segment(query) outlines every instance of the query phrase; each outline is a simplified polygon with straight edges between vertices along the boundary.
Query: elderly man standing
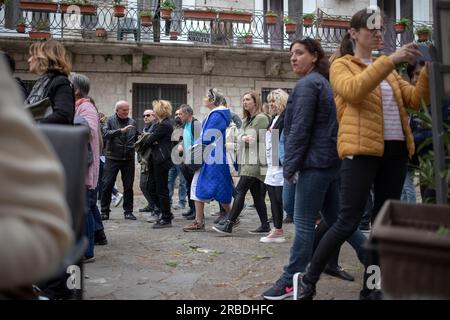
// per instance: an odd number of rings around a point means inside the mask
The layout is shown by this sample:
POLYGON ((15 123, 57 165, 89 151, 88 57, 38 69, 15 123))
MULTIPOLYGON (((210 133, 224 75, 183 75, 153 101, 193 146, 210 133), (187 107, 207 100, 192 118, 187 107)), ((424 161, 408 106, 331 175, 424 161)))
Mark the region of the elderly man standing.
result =
POLYGON ((105 154, 106 160, 104 169, 103 186, 104 184, 101 202, 102 220, 109 220, 111 195, 117 175, 120 169, 124 190, 124 199, 123 206, 125 219, 136 220, 136 218, 133 214, 133 190, 135 163, 135 150, 134 145, 138 137, 135 120, 128 117, 130 108, 128 101, 118 101, 115 106, 115 114, 107 119, 102 129, 103 137, 106 145, 105 150, 105 154))

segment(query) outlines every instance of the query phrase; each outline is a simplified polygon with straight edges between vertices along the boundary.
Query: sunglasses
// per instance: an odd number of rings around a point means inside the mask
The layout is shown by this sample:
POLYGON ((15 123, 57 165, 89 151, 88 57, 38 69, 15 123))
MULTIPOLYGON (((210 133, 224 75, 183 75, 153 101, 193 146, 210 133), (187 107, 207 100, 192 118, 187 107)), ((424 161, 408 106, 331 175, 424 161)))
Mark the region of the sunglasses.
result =
POLYGON ((143 117, 150 117, 152 115, 150 114, 143 114, 143 117))

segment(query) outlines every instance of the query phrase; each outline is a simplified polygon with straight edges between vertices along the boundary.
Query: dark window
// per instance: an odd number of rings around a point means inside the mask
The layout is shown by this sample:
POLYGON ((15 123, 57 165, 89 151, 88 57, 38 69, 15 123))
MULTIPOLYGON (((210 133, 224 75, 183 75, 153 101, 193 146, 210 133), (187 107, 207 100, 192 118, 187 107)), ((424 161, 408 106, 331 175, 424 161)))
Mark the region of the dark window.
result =
POLYGON ((134 83, 132 88, 133 92, 132 116, 137 122, 138 130, 142 130, 144 126, 143 118, 142 115, 144 110, 152 107, 152 101, 160 99, 167 100, 171 102, 173 109, 173 113, 182 104, 187 104, 187 85, 154 84, 142 83, 134 83))
MULTIPOLYGON (((269 93, 273 90, 279 89, 277 88, 262 88, 261 91, 261 96, 262 102, 263 104, 267 102, 267 97, 269 93)), ((292 90, 291 88, 280 88, 285 91, 289 94, 293 91, 292 90)))

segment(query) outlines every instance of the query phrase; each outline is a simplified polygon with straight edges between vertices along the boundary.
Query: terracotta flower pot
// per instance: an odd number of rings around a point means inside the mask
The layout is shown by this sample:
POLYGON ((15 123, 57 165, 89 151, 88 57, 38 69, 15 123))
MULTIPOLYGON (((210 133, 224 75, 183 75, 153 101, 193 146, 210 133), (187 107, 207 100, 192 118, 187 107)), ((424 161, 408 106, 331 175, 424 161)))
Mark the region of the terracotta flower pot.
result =
POLYGON ((403 33, 405 30, 405 25, 401 24, 395 24, 394 27, 396 33, 403 33))
POLYGON ((152 21, 150 16, 142 16, 140 17, 141 21, 141 25, 145 27, 148 27, 152 25, 152 21))
POLYGON ((170 35, 170 40, 177 40, 179 33, 176 31, 172 31, 168 34, 170 35))
POLYGON ((50 39, 51 37, 51 33, 47 31, 29 31, 29 38, 32 39, 50 39))
POLYGON ((96 36, 100 38, 105 38, 107 35, 107 31, 103 28, 97 28, 95 32, 96 36))
POLYGON ((25 33, 25 24, 17 24, 16 27, 16 31, 19 33, 25 33))
POLYGON ((306 27, 311 27, 313 24, 313 19, 311 18, 307 18, 303 19, 303 26, 306 27))
POLYGON ((114 16, 120 18, 120 17, 124 17, 125 15, 125 6, 121 5, 115 5, 113 8, 114 12, 114 16))
POLYGON ((161 16, 161 18, 164 19, 169 20, 171 19, 171 15, 172 11, 171 9, 162 9, 160 10, 161 16))
POLYGON ((264 19, 266 25, 275 25, 277 22, 277 18, 279 17, 275 16, 269 15, 267 16, 265 16, 264 19))
POLYGON ((242 38, 244 39, 244 43, 247 44, 252 44, 253 40, 253 36, 251 35, 246 35, 242 38))
POLYGON ((285 23, 285 30, 287 34, 292 34, 296 32, 296 24, 294 23, 285 23))

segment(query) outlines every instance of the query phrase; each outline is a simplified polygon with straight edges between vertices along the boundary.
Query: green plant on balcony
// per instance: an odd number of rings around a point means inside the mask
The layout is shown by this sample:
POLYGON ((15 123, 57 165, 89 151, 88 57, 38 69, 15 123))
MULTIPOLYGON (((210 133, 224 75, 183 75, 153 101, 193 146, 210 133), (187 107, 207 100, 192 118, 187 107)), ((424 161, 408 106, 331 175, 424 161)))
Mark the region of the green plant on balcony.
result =
POLYGON ((16 25, 16 31, 19 33, 25 33, 25 29, 26 27, 25 22, 26 22, 24 18, 22 17, 21 17, 17 20, 16 25))
POLYGON ((322 27, 334 28, 343 29, 349 29, 350 27, 350 21, 348 18, 341 16, 335 16, 333 17, 330 16, 322 18, 320 23, 322 27))
POLYGON ((145 27, 146 26, 151 26, 152 22, 152 18, 153 16, 151 11, 149 10, 143 10, 139 12, 140 22, 141 20, 141 25, 145 27))
POLYGON ((287 34, 291 34, 295 33, 296 29, 296 24, 293 19, 287 16, 283 19, 285 26, 285 30, 287 34))
POLYGON ((271 10, 268 10, 264 15, 264 20, 266 25, 275 25, 277 23, 278 15, 277 13, 271 10))
POLYGON ((306 13, 308 14, 303 14, 301 17, 302 22, 303 20, 303 26, 308 27, 312 26, 314 22, 315 18, 315 14, 311 13, 306 13))
POLYGON ((124 6, 121 2, 121 0, 113 0, 113 6, 114 16, 120 18, 125 16, 125 4, 124 6))
POLYGON ((244 41, 245 44, 252 44, 253 40, 253 34, 250 32, 246 32, 248 33, 244 33, 242 37, 244 41))
POLYGON ((415 33, 416 33, 419 39, 419 42, 424 42, 428 41, 432 33, 432 29, 430 27, 426 26, 421 26, 417 28, 415 33))
POLYGON ((41 20, 36 20, 31 23, 31 27, 32 29, 29 33, 29 37, 32 39, 47 39, 51 37, 51 34, 49 30, 50 24, 48 20, 46 19, 39 19, 41 20))
POLYGON ((394 26, 395 32, 398 33, 403 33, 405 30, 410 29, 412 24, 410 19, 406 18, 401 18, 394 26))
POLYGON ((160 6, 161 18, 166 19, 170 19, 172 11, 175 10, 176 7, 173 1, 171 0, 163 0, 160 6))
POLYGON ((224 21, 234 22, 245 23, 250 23, 252 19, 252 13, 246 11, 233 9, 233 8, 228 9, 230 10, 223 10, 218 12, 219 16, 219 20, 224 21))

